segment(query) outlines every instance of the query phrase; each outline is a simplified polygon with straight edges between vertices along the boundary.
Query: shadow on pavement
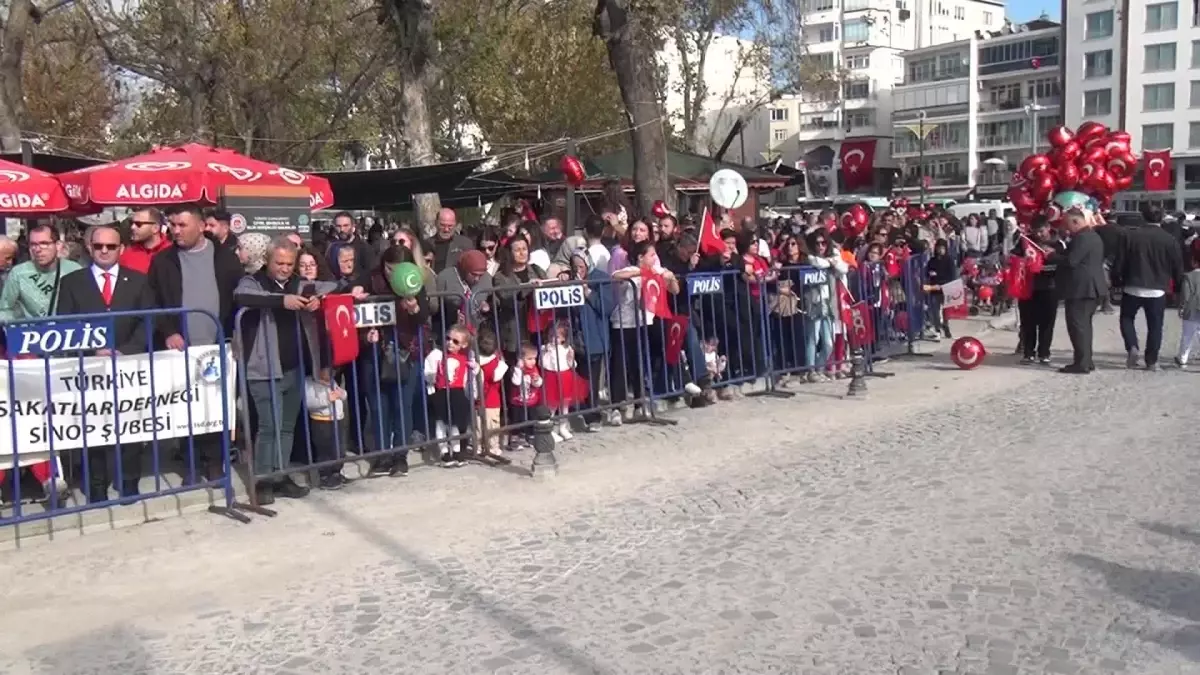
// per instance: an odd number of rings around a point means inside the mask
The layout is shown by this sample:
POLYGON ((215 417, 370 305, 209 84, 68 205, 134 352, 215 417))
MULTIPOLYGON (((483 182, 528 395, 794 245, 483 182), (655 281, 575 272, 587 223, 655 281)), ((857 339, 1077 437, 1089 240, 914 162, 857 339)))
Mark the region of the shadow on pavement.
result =
MULTIPOLYGON (((1200 662, 1200 576, 1189 572, 1178 572, 1166 570, 1149 570, 1130 567, 1084 554, 1069 554, 1067 559, 1081 568, 1102 574, 1110 590, 1151 609, 1178 617, 1194 623, 1180 629, 1171 631, 1140 631, 1135 634, 1139 639, 1150 641, 1178 652, 1190 660, 1200 662)), ((1133 632, 1125 627, 1124 632, 1133 632)))
POLYGON ((468 602, 480 613, 517 639, 527 643, 558 662, 569 672, 581 675, 601 675, 612 671, 603 667, 588 655, 565 641, 539 632, 526 618, 490 599, 471 583, 446 574, 428 571, 438 566, 436 562, 419 554, 396 539, 395 535, 376 526, 326 500, 311 500, 316 508, 339 521, 366 540, 391 556, 410 565, 430 581, 468 602))
MULTIPOLYGON (((37 652, 25 654, 27 672, 49 675, 70 675, 88 673, 120 673, 124 675, 150 675, 157 671, 150 653, 144 646, 144 638, 125 625, 115 625, 102 628, 83 635, 76 635, 63 642, 40 645, 37 652)), ((15 671, 3 670, 3 672, 24 672, 19 667, 15 671)), ((0 669, 5 667, 0 661, 0 669)))
POLYGON ((1149 531, 1179 539, 1195 544, 1200 544, 1200 531, 1193 530, 1186 527, 1157 522, 1150 522, 1144 521, 1139 523, 1141 527, 1149 531))

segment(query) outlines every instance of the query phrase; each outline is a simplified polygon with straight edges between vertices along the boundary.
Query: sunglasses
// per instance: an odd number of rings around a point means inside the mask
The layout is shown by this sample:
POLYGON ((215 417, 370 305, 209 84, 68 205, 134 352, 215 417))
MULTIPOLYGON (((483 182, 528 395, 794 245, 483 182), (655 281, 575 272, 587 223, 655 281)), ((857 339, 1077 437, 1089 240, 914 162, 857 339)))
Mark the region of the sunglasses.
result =
POLYGON ((449 343, 455 346, 464 346, 464 342, 458 338, 450 338, 449 343))
POLYGON ((120 244, 115 244, 93 243, 92 246, 93 250, 104 251, 116 251, 120 246, 120 244))
POLYGON ((487 252, 491 252, 495 250, 497 245, 493 244, 483 245, 483 250, 487 252))

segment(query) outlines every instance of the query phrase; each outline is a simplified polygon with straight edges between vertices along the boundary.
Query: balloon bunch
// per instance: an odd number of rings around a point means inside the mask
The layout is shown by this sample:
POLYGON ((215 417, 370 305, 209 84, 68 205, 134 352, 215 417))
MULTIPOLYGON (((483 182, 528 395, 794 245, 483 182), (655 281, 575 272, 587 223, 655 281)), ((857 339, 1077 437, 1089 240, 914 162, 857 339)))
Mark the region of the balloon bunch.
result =
POLYGON ((931 203, 923 205, 911 203, 909 199, 905 198, 899 198, 894 200, 890 204, 891 208, 898 212, 904 213, 907 220, 911 221, 927 219, 937 206, 931 203))
POLYGON ((870 219, 870 215, 865 206, 861 204, 854 204, 841 215, 839 222, 840 227, 844 235, 848 238, 857 237, 866 232, 870 219))
POLYGON ((1052 149, 1047 153, 1027 156, 1013 176, 1006 196, 1014 206, 1018 223, 1028 226, 1039 213, 1047 216, 1052 224, 1058 224, 1065 210, 1078 205, 1093 210, 1110 208, 1115 192, 1128 189, 1132 184, 1137 165, 1137 158, 1131 150, 1129 134, 1123 131, 1111 131, 1103 124, 1087 121, 1074 132, 1062 125, 1049 130, 1047 137, 1052 149))
POLYGON ((651 212, 654 217, 660 219, 673 215, 670 209, 663 200, 656 200, 651 207, 651 212))

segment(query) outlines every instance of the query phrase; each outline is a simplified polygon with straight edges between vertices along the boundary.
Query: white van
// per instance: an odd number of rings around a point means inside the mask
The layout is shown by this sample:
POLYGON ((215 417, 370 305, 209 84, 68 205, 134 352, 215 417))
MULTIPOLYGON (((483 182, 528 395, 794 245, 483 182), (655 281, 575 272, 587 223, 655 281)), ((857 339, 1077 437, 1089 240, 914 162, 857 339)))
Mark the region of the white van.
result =
POLYGON ((1015 209, 1010 202, 1002 201, 996 201, 971 202, 965 203, 957 203, 948 207, 947 210, 954 214, 960 220, 965 219, 968 215, 973 214, 983 217, 987 216, 990 210, 994 210, 1001 218, 1015 213, 1015 209))

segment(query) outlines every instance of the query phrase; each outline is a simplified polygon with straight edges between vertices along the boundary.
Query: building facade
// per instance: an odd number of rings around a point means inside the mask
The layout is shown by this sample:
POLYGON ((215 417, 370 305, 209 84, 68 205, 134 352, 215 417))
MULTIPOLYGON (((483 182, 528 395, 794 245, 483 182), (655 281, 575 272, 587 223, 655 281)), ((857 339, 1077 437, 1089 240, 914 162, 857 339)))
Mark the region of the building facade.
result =
POLYGON ((844 143, 873 149, 873 182, 870 192, 888 193, 896 164, 893 159, 893 88, 905 80, 905 54, 910 50, 961 40, 980 30, 994 30, 1004 24, 1004 4, 993 0, 802 0, 802 39, 816 68, 840 73, 843 81, 839 90, 810 92, 783 97, 752 116, 744 133, 748 163, 778 161, 806 170, 807 178, 803 196, 818 198, 842 194, 839 165, 844 143))
POLYGON ((1046 135, 1050 128, 1063 123, 1062 101, 1061 26, 1043 19, 942 45, 910 51, 904 55, 905 81, 893 90, 893 155, 901 176, 896 189, 909 197, 924 190, 927 195, 961 198, 974 189, 981 198, 1001 198, 1013 172, 1030 152, 1049 150, 1046 135))
POLYGON ((1133 149, 1138 155, 1148 150, 1171 150, 1173 191, 1146 193, 1140 170, 1131 189, 1116 196, 1115 209, 1131 210, 1148 201, 1172 211, 1200 212, 1200 116, 1196 112, 1200 105, 1200 6, 1195 2, 1154 2, 1136 3, 1125 0, 1066 0, 1064 22, 1066 38, 1065 78, 1068 86, 1065 107, 1067 124, 1073 128, 1087 119, 1129 132, 1133 149))

